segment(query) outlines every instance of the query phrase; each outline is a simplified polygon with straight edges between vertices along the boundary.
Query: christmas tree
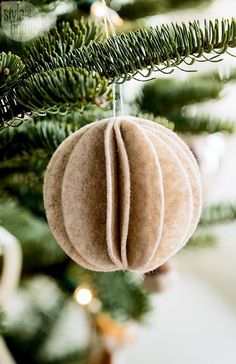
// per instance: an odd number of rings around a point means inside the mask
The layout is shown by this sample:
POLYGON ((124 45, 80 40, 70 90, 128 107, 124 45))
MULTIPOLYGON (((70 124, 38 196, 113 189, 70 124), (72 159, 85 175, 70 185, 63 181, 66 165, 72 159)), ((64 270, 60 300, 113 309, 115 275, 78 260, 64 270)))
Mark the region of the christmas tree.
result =
MULTIPOLYGON (((143 117, 186 136, 194 134, 234 133, 234 123, 230 120, 214 119, 209 115, 191 115, 188 106, 219 98, 226 84, 235 80, 235 69, 225 76, 214 71, 198 75, 189 73, 187 78, 181 81, 163 75, 176 69, 192 71, 196 62, 215 62, 236 46, 236 19, 198 20, 180 24, 166 24, 149 27, 146 20, 149 16, 194 6, 193 0, 171 1, 136 0, 131 2, 107 1, 108 7, 97 1, 33 1, 29 2, 2 2, 1 7, 2 19, 0 65, 0 197, 0 218, 1 226, 16 237, 21 247, 23 258, 20 286, 15 293, 14 299, 3 305, 0 317, 0 326, 8 354, 16 363, 45 364, 110 363, 114 349, 130 339, 129 327, 132 322, 142 323, 151 308, 148 285, 143 278, 128 272, 97 273, 84 269, 68 258, 57 243, 47 224, 43 201, 43 184, 44 174, 51 157, 60 144, 75 131, 92 122, 111 116, 113 100, 119 86, 111 87, 135 79, 149 82, 140 83, 140 90, 133 100, 124 105, 131 115, 143 117), (117 28, 117 34, 107 38, 104 22, 107 16, 117 28), (14 12, 25 16, 13 25, 11 16, 14 12), (156 79, 149 81, 155 71, 156 79)), ((211 225, 232 221, 236 214, 235 204, 222 204, 204 207, 198 230, 190 240, 188 247, 203 246, 214 243, 216 238, 211 229, 211 225)), ((210 1, 197 2, 203 7, 210 1)))

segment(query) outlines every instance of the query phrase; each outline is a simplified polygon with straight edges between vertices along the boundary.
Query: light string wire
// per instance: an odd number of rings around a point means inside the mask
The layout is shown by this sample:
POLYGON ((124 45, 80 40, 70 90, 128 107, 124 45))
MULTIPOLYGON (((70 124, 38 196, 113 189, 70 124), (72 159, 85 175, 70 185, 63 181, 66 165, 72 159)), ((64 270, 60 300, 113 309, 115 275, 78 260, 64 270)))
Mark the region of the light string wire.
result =
MULTIPOLYGON (((113 117, 115 117, 120 113, 122 117, 124 114, 123 90, 123 85, 118 83, 114 82, 112 87, 113 91, 113 117)), ((109 26, 111 31, 112 36, 116 36, 116 33, 115 28, 110 17, 108 9, 106 2, 106 0, 101 0, 102 3, 104 7, 104 24, 106 36, 107 40, 109 37, 109 26)))

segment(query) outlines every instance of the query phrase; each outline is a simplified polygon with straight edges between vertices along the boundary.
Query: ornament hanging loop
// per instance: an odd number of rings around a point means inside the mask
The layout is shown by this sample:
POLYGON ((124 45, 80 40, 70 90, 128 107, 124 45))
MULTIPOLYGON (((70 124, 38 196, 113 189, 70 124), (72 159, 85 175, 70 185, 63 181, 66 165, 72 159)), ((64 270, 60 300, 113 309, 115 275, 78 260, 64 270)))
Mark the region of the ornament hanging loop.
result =
MULTIPOLYGON (((113 84, 113 117, 115 117, 119 115, 123 116, 124 114, 123 90, 123 85, 115 82, 113 84)), ((115 28, 109 14, 109 11, 106 2, 106 0, 101 0, 102 4, 104 7, 104 24, 106 36, 107 40, 109 37, 109 26, 111 31, 112 36, 116 36, 116 33, 115 28)))

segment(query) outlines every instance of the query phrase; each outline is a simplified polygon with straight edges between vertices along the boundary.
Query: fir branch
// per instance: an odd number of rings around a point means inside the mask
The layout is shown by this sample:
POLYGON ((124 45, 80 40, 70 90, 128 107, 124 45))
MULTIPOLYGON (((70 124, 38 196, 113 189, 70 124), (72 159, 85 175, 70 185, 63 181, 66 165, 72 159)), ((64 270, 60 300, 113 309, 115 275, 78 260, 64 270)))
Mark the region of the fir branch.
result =
POLYGON ((16 98, 15 87, 20 84, 20 82, 23 78, 25 66, 20 57, 16 56, 10 52, 7 53, 3 52, 0 55, 0 132, 5 128, 10 125, 15 126, 21 123, 24 116, 24 108, 16 103, 16 98))
POLYGON ((150 309, 150 300, 143 287, 141 282, 139 282, 128 272, 121 271, 110 273, 102 273, 92 272, 82 268, 75 264, 71 264, 65 274, 65 282, 72 292, 81 284, 90 288, 94 294, 94 296, 100 300, 103 304, 102 310, 115 319, 121 321, 133 320, 142 321, 150 309))
POLYGON ((47 115, 47 117, 39 117, 25 123, 18 128, 9 128, 0 134, 0 168, 6 162, 17 156, 21 157, 22 155, 26 153, 30 155, 37 150, 43 151, 49 158, 63 141, 70 135, 81 127, 105 116, 103 111, 97 110, 95 111, 88 111, 84 114, 74 112, 64 115, 47 115))
MULTIPOLYGON (((23 60, 28 64, 24 71, 24 64, 18 56, 2 53, 0 60, 0 131, 9 125, 16 126, 24 120, 25 112, 38 111, 39 108, 46 108, 42 112, 60 112, 61 106, 64 106, 67 111, 72 107, 77 107, 76 103, 77 99, 72 100, 64 95, 59 106, 51 102, 52 98, 58 95, 58 90, 53 89, 61 86, 59 82, 63 82, 63 75, 67 72, 68 79, 63 83, 64 89, 67 87, 72 88, 71 95, 77 93, 77 89, 83 81, 83 76, 78 80, 78 76, 79 70, 71 70, 71 76, 68 71, 62 71, 56 70, 55 73, 48 73, 48 79, 45 75, 38 75, 32 76, 31 64, 38 60, 50 61, 54 54, 63 58, 67 53, 75 48, 78 49, 89 44, 94 41, 104 39, 103 28, 101 24, 96 24, 92 21, 82 19, 79 21, 75 20, 71 23, 67 22, 63 22, 59 24, 47 33, 47 36, 40 37, 29 45, 24 51, 22 55, 23 60), (24 78, 19 87, 19 100, 15 95, 14 87, 24 78), (29 99, 36 93, 37 95, 36 100, 36 104, 29 99), (44 101, 43 105, 39 104, 38 96, 44 101), (42 89, 39 95, 38 83, 42 89), (50 77, 55 83, 47 81, 50 77), (47 94, 52 88, 53 90, 52 94, 47 94), (75 86, 76 80, 80 82, 75 86), (74 77, 74 83, 71 81, 74 77)), ((93 74, 94 78, 100 86, 96 89, 105 86, 106 81, 93 74)), ((85 90, 91 83, 92 75, 89 75, 90 81, 87 76, 85 90)), ((88 90, 87 91, 96 96, 93 90, 88 90)), ((88 98, 83 100, 84 103, 89 102, 88 98)), ((86 78, 86 71, 81 72, 86 78)), ((78 103, 78 108, 85 106, 78 103)), ((95 91, 101 96, 98 90, 95 91)))
POLYGON ((49 157, 47 153, 42 149, 38 149, 26 151, 23 147, 19 155, 15 154, 15 156, 10 159, 5 159, 0 165, 0 179, 7 177, 13 173, 25 173, 32 172, 40 174, 44 171, 49 161, 49 157))
POLYGON ((0 135, 0 178, 1 182, 0 189, 0 195, 9 196, 13 196, 24 205, 29 207, 37 216, 44 216, 43 207, 40 200, 42 196, 42 177, 51 156, 62 142, 70 135, 81 127, 92 122, 96 119, 100 119, 105 116, 99 108, 95 113, 91 111, 86 112, 84 115, 77 112, 73 112, 65 115, 50 115, 46 118, 38 117, 35 121, 31 120, 16 128, 9 128, 3 131, 0 135), (38 196, 36 204, 33 198, 34 194, 38 196))
POLYGON ((0 53, 0 98, 1 98, 7 95, 9 91, 17 85, 21 79, 23 75, 25 66, 20 57, 16 56, 10 52, 7 53, 7 54, 4 52, 0 53))
MULTIPOLYGON (((117 5, 117 9, 121 17, 127 19, 132 20, 149 16, 155 15, 169 11, 175 9, 196 6, 196 1, 192 0, 145 0, 147 1, 139 0, 129 2, 122 4, 119 8, 117 5)), ((210 2, 212 0, 199 0, 197 5, 204 3, 210 2)))
MULTIPOLYGON (((123 82, 130 79, 140 73, 145 69, 147 70, 146 74, 141 76, 149 77, 152 71, 161 71, 177 67, 189 58, 193 61, 197 59, 206 59, 205 54, 214 53, 215 57, 227 52, 228 48, 232 48, 236 46, 236 22, 234 18, 231 20, 225 20, 205 21, 203 28, 198 21, 191 22, 187 25, 183 23, 182 25, 175 24, 158 26, 154 28, 144 29, 110 38, 104 43, 99 43, 95 42, 81 49, 75 49, 63 58, 56 56, 50 63, 46 62, 42 59, 34 62, 33 72, 40 72, 45 70, 68 66, 81 67, 86 69, 90 72, 95 71, 104 76, 112 82, 117 81, 123 82)), ((186 69, 189 64, 185 64, 186 69)))
MULTIPOLYGON (((78 112, 74 112, 64 115, 54 115, 50 114, 45 117, 39 117, 25 123, 18 128, 9 128, 0 134, 0 170, 4 169, 6 174, 6 168, 14 170, 14 168, 20 167, 27 170, 27 163, 31 162, 32 170, 39 170, 36 165, 44 165, 44 159, 48 160, 58 147, 67 137, 80 128, 88 124, 100 119, 111 116, 111 111, 103 111, 98 108, 82 114, 78 112), (22 158, 24 159, 24 163, 22 163, 22 158)), ((139 114, 139 116, 152 120, 173 130, 174 124, 165 119, 160 117, 155 117, 150 114, 139 114)), ((130 113, 134 115, 136 113, 130 113)))
MULTIPOLYGON (((158 13, 162 10, 163 10, 163 6, 162 1, 152 0, 146 0, 145 2, 142 0, 136 0, 134 1, 125 3, 120 5, 117 4, 116 9, 121 17, 125 19, 132 20, 143 18, 154 15, 158 13)), ((114 2, 115 4, 116 6, 116 2, 114 2)))
POLYGON ((150 120, 161 125, 162 125, 171 130, 174 130, 175 128, 175 124, 167 119, 163 117, 157 116, 151 113, 139 112, 133 113, 135 112, 131 112, 131 115, 139 117, 145 119, 150 120))
POLYGON ((150 112, 156 115, 168 116, 175 112, 180 110, 184 106, 198 103, 218 98, 221 91, 223 90, 224 84, 218 80, 214 80, 213 75, 210 79, 202 75, 199 77, 192 77, 185 81, 182 81, 174 79, 168 79, 160 78, 145 84, 140 95, 136 98, 136 102, 140 109, 150 112))
POLYGON ((224 85, 228 83, 236 81, 236 68, 232 68, 229 70, 226 71, 228 72, 219 72, 223 70, 219 69, 219 71, 215 71, 208 73, 203 74, 195 78, 198 79, 200 80, 198 81, 204 80, 207 82, 213 82, 211 81, 218 82, 224 85))
POLYGON ((200 225, 206 226, 224 223, 227 222, 231 222, 235 220, 236 218, 236 205, 235 205, 231 203, 223 203, 221 204, 217 204, 206 207, 203 211, 200 221, 200 225))
POLYGON ((195 233, 190 239, 185 247, 185 249, 198 248, 202 248, 211 247, 217 244, 218 240, 216 235, 213 234, 208 232, 209 231, 204 231, 200 229, 198 229, 195 233))
POLYGON ((22 172, 29 171, 31 166, 33 171, 39 171, 43 169, 47 163, 50 157, 64 139, 76 130, 75 126, 65 123, 61 123, 54 121, 39 121, 36 125, 33 120, 25 123, 17 128, 9 128, 3 131, 0 135, 0 171, 8 169, 14 171, 22 172))
MULTIPOLYGON (((62 129, 67 127, 71 129, 67 133, 71 133, 86 125, 98 120, 105 118, 112 117, 113 113, 111 109, 103 109, 100 107, 90 110, 86 110, 86 112, 82 113, 75 111, 69 113, 64 115, 59 114, 55 115, 49 114, 45 117, 40 116, 34 119, 37 127, 40 127, 40 123, 45 124, 49 123, 56 125, 62 129)), ((69 135, 71 134, 67 134, 67 136, 69 135)), ((55 132, 56 134, 56 129, 55 132)))
POLYGON ((174 79, 158 78, 155 80, 144 84, 141 92, 137 97, 135 101, 140 110, 151 112, 155 115, 162 115, 168 117, 177 111, 177 112, 184 106, 204 102, 213 99, 219 98, 222 91, 227 83, 236 81, 236 69, 233 69, 227 74, 220 75, 219 72, 212 72, 205 74, 201 74, 197 76, 191 77, 183 81, 174 79))
MULTIPOLYGON (((26 68, 35 74, 24 80, 17 90, 18 97, 15 112, 20 104, 28 111, 57 113, 66 112, 74 108, 82 109, 89 103, 96 104, 96 98, 105 94, 107 85, 105 78, 111 82, 120 80, 122 82, 136 76, 143 69, 147 69, 146 77, 154 70, 161 70, 161 65, 165 68, 177 67, 189 57, 193 60, 204 57, 204 53, 217 52, 217 56, 222 53, 227 52, 227 47, 236 47, 236 23, 234 19, 211 22, 206 22, 203 30, 198 22, 189 23, 188 28, 185 24, 181 26, 174 24, 170 27, 164 25, 160 27, 139 30, 111 38, 104 43, 93 42, 88 45, 78 49, 73 49, 62 57, 62 54, 66 48, 64 42, 55 41, 54 50, 48 48, 50 62, 39 56, 40 51, 36 57, 36 47, 31 52, 29 48, 25 58, 26 68), (86 83, 85 89, 81 86, 86 83)), ((49 34, 46 43, 50 44, 51 35, 49 34)), ((18 114, 12 113, 12 119, 18 114)), ((37 47, 41 47, 39 42, 37 47)))
POLYGON ((11 170, 11 172, 8 176, 6 172, 4 176, 2 176, 2 170, 0 173, 1 179, 0 190, 1 200, 4 201, 9 200, 13 200, 17 202, 20 206, 24 206, 24 208, 29 210, 33 214, 41 219, 46 220, 44 207, 43 200, 43 174, 41 170, 38 174, 37 171, 33 172, 28 172, 22 173, 22 170, 20 173, 11 170))
POLYGON ((235 130, 235 122, 231 120, 225 120, 218 117, 215 117, 211 115, 202 115, 198 114, 194 116, 191 116, 186 113, 180 111, 175 113, 167 116, 173 121, 175 127, 175 131, 182 133, 189 133, 194 134, 207 133, 211 134, 219 132, 224 133, 232 134, 235 130))
POLYGON ((15 88, 9 91, 7 95, 1 98, 0 99, 0 132, 9 126, 13 126, 13 127, 21 125, 24 119, 25 115, 25 107, 24 107, 18 103, 17 104, 15 88))
POLYGON ((141 92, 137 97, 135 101, 138 108, 142 112, 150 112, 157 116, 158 115, 164 116, 175 124, 175 130, 182 133, 191 133, 196 134, 204 132, 211 133, 220 132, 229 133, 233 133, 235 129, 235 123, 231 120, 226 120, 208 115, 201 115, 198 111, 197 115, 191 116, 187 109, 183 107, 193 104, 205 102, 212 99, 216 99, 220 97, 225 85, 231 81, 235 81, 236 75, 235 68, 227 75, 221 75, 217 72, 210 73, 192 77, 184 81, 173 79, 166 79, 162 78, 146 83, 143 87, 141 92))
POLYGON ((74 19, 72 23, 66 22, 61 22, 47 33, 47 35, 40 37, 28 46, 23 54, 23 59, 27 66, 27 73, 31 74, 34 70, 34 66, 36 62, 40 62, 43 58, 43 62, 50 62, 55 57, 60 57, 62 58, 71 51, 75 49, 79 49, 84 46, 88 46, 92 42, 104 40, 104 33, 102 25, 89 20, 85 21, 83 17, 80 21, 74 19))
POLYGON ((0 169, 1 189, 5 187, 5 191, 10 191, 15 194, 20 187, 24 182, 19 180, 15 187, 11 185, 15 182, 11 173, 27 173, 31 171, 40 175, 43 173, 51 156, 64 139, 74 132, 78 127, 74 124, 67 123, 67 122, 46 121, 38 121, 36 124, 32 121, 25 123, 18 128, 9 128, 3 131, 0 135, 0 169), (11 180, 10 183, 8 180, 4 181, 9 175, 11 180))
POLYGON ((90 73, 84 69, 77 69, 73 67, 68 67, 64 69, 61 68, 40 73, 34 74, 22 82, 21 86, 17 89, 17 101, 25 107, 36 112, 44 114, 47 113, 65 113, 71 111, 72 109, 84 111, 82 110, 89 105, 96 104, 101 96, 103 97, 106 102, 110 97, 112 93, 107 90, 108 86, 107 80, 103 77, 101 77, 96 73, 90 73))
POLYGON ((18 238, 23 250, 23 267, 25 272, 33 268, 37 269, 60 263, 66 260, 66 256, 53 237, 46 222, 35 217, 29 212, 25 208, 17 206, 18 205, 6 199, 5 202, 1 201, 0 212, 0 217, 1 225, 18 238))

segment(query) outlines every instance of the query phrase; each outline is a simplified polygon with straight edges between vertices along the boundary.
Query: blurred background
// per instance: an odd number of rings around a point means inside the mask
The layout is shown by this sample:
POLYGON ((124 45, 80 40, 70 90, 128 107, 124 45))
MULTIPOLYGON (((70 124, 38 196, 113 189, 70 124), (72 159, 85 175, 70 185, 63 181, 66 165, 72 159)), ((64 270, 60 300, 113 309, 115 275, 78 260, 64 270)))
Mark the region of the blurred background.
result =
MULTIPOLYGON (((88 272, 69 260, 60 249, 49 231, 45 218, 42 199, 42 175, 49 158, 41 158, 42 146, 38 147, 38 140, 46 129, 36 135, 30 128, 27 132, 24 122, 19 128, 5 128, 0 135, 0 294, 0 332, 2 336, 0 343, 0 364, 75 364, 79 363, 100 364, 106 363, 121 364, 129 363, 170 364, 235 364, 236 360, 236 191, 236 136, 235 132, 236 114, 236 59, 231 55, 223 54, 220 62, 196 62, 190 66, 183 64, 171 74, 156 72, 149 77, 155 80, 130 80, 123 85, 125 113, 144 116, 149 119, 163 123, 180 134, 190 147, 197 159, 202 175, 204 204, 202 217, 198 228, 188 245, 169 262, 155 272, 144 277, 123 272, 105 274, 88 272), (34 145, 34 151, 28 155, 21 153, 19 145, 24 142, 34 145), (30 131, 34 140, 31 144, 25 136, 30 131)), ((198 20, 233 17, 236 10, 235 0, 179 0, 113 1, 108 2, 110 16, 118 34, 150 25, 154 26, 166 23, 198 20)), ((25 31, 13 37, 3 17, 0 35, 1 50, 21 55, 25 47, 30 47, 37 38, 62 21, 71 22, 82 17, 93 19, 103 27, 103 15, 98 1, 31 1, 33 15, 25 31), (28 31, 33 18, 30 37, 28 31)), ((105 111, 93 110, 85 116, 74 110, 66 116, 39 116, 37 123, 66 123, 77 120, 77 127, 105 116, 105 111)), ((1 13, 6 2, 1 2, 1 13)), ((236 53, 232 48, 229 53, 236 53)))

